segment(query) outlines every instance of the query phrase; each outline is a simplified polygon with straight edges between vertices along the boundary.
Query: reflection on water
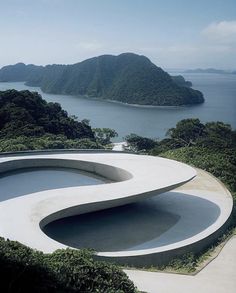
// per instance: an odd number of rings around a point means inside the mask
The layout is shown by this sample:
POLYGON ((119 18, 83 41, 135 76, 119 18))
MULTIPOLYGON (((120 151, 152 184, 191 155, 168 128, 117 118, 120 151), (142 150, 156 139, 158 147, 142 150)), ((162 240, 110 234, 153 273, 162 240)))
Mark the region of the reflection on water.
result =
POLYGON ((77 248, 92 248, 100 252, 109 251, 132 250, 144 249, 157 247, 169 244, 186 239, 202 231, 215 222, 220 213, 219 207, 210 201, 197 197, 175 192, 169 192, 151 199, 128 205, 83 215, 70 217, 58 220, 48 224, 43 230, 50 237, 66 245, 77 248))
POLYGON ((35 168, 23 169, 16 171, 5 173, 0 178, 0 201, 6 200, 12 198, 36 192, 53 189, 68 187, 100 184, 104 183, 104 179, 86 172, 80 171, 75 169, 65 168, 47 168, 35 168))

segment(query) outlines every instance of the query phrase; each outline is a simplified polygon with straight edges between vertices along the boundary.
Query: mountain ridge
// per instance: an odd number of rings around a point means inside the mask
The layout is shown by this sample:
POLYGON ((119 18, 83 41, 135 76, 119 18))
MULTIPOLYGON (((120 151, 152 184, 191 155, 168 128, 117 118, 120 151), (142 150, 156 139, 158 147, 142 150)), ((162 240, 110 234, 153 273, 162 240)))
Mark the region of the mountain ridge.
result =
POLYGON ((56 64, 43 66, 27 65, 20 63, 3 67, 0 71, 0 81, 25 81, 28 86, 37 86, 47 93, 59 94, 80 95, 108 100, 112 100, 132 104, 146 105, 167 106, 176 106, 196 104, 204 102, 203 94, 196 90, 190 88, 191 84, 179 77, 172 78, 169 74, 159 67, 155 65, 145 56, 132 53, 123 53, 117 56, 111 55, 103 55, 95 57, 70 65, 58 65, 56 64))
POLYGON ((206 74, 204 73, 219 74, 234 74, 234 71, 225 70, 221 69, 209 68, 204 69, 200 68, 195 68, 197 69, 189 69, 184 71, 184 73, 201 73, 206 74))

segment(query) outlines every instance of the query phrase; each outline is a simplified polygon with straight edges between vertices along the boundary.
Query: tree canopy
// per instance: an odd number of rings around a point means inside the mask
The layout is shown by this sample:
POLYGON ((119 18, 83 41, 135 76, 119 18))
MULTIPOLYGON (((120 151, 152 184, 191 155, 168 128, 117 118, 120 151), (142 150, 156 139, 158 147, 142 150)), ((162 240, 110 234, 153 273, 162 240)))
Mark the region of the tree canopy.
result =
POLYGON ((137 292, 134 285, 123 271, 116 266, 111 264, 94 260, 92 255, 92 251, 86 250, 74 250, 70 249, 62 250, 58 250, 51 254, 43 254, 42 252, 36 251, 17 242, 6 240, 0 237, 0 272, 1 276, 0 289, 1 292, 17 293, 18 292, 30 293, 34 292, 55 293, 95 292, 124 293, 133 293, 137 292))
POLYGON ((118 135, 118 134, 114 129, 108 128, 93 128, 93 131, 96 139, 98 143, 103 144, 101 145, 106 145, 111 143, 111 139, 117 137, 118 135))
POLYGON ((93 131, 87 120, 78 121, 78 119, 73 116, 69 117, 66 111, 64 111, 58 103, 47 103, 37 92, 9 90, 8 91, 0 92, 0 152, 45 149, 84 148, 89 149, 94 148, 98 149, 104 147, 95 139, 93 131))
POLYGON ((0 138, 12 138, 20 136, 35 136, 39 137, 46 134, 58 134, 63 135, 69 139, 79 139, 86 138, 93 139, 94 137, 91 127, 85 123, 77 121, 68 116, 67 112, 61 108, 60 104, 56 103, 47 103, 37 92, 24 91, 8 90, 0 93, 0 138))

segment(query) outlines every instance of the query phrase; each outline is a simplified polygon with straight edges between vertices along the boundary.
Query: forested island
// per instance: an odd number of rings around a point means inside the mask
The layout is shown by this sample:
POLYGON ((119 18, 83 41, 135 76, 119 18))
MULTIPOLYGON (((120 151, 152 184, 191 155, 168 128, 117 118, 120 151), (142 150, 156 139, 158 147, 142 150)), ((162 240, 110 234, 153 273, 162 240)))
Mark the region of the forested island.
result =
POLYGON ((40 87, 45 93, 61 94, 78 95, 115 101, 131 104, 162 106, 176 106, 197 104, 204 102, 204 98, 201 92, 191 88, 191 82, 186 81, 182 76, 178 76, 172 77, 166 72, 152 63, 147 57, 131 53, 124 53, 117 56, 109 55, 104 55, 96 57, 71 65, 49 65, 45 66, 27 65, 20 63, 3 67, 0 71, 0 81, 21 81, 26 82, 26 85, 40 87))

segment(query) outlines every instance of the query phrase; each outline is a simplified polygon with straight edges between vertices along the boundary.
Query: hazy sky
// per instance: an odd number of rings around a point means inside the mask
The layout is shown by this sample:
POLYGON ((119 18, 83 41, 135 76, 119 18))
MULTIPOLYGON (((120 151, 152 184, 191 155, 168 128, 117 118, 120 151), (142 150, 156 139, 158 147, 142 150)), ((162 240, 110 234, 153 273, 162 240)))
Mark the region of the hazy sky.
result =
POLYGON ((151 59, 154 63, 165 68, 183 68, 210 67, 232 69, 236 69, 236 0, 0 0, 0 8, 1 12, 0 21, 0 66, 20 62, 46 65, 44 64, 60 63, 65 64, 78 62, 87 58, 103 54, 118 54, 124 52, 132 52, 145 55, 151 59))

